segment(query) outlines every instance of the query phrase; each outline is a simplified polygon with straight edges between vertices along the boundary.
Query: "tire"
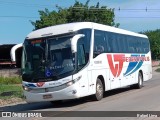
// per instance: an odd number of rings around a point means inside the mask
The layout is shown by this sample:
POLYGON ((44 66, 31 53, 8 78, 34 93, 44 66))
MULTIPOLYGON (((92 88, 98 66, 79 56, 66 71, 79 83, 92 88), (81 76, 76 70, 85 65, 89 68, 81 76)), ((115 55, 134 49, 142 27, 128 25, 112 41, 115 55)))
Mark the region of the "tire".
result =
POLYGON ((141 72, 139 72, 138 77, 138 82, 135 86, 135 88, 140 89, 143 87, 143 77, 141 72))
POLYGON ((62 104, 62 100, 57 100, 59 101, 50 101, 50 103, 52 103, 54 105, 61 105, 62 104))
POLYGON ((94 97, 96 101, 100 101, 103 97, 104 93, 104 88, 102 82, 98 77, 97 79, 96 88, 96 92, 94 97))

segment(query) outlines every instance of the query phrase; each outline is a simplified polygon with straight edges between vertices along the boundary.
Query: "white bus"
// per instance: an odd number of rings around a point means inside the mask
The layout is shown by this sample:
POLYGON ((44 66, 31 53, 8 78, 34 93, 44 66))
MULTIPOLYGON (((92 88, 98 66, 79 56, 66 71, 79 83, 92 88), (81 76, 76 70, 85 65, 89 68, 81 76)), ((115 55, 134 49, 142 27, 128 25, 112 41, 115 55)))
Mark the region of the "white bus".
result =
POLYGON ((104 92, 110 90, 126 86, 133 85, 138 88, 140 88, 143 86, 143 82, 148 80, 152 78, 151 56, 150 45, 147 36, 140 34, 116 28, 108 26, 90 22, 78 22, 76 23, 72 23, 53 26, 37 30, 30 33, 26 38, 23 45, 22 74, 24 94, 27 102, 31 102, 50 101, 54 102, 63 100, 79 98, 85 96, 94 95, 96 100, 100 100, 103 98, 104 92))

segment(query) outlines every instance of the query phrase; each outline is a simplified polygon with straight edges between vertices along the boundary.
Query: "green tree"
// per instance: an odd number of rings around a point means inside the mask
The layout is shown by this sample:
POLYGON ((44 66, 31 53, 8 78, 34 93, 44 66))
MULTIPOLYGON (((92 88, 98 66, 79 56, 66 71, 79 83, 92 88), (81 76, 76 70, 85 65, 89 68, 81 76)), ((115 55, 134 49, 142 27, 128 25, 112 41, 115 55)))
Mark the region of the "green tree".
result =
POLYGON ((90 1, 91 0, 87 0, 85 4, 78 2, 80 1, 75 1, 74 5, 69 7, 70 8, 63 8, 59 6, 55 6, 57 7, 57 10, 54 10, 50 12, 48 9, 42 10, 39 11, 40 19, 41 20, 31 21, 31 22, 34 27, 35 30, 49 26, 66 23, 77 22, 85 22, 83 21, 90 22, 94 22, 103 24, 118 27, 119 25, 119 23, 115 23, 114 20, 115 16, 114 13, 114 9, 107 8, 107 6, 100 6, 99 2, 94 6, 90 6, 88 5, 90 1))
POLYGON ((152 54, 152 59, 160 59, 160 29, 156 29, 158 30, 151 31, 147 31, 143 32, 144 35, 145 33, 148 37, 150 41, 151 50, 152 54))

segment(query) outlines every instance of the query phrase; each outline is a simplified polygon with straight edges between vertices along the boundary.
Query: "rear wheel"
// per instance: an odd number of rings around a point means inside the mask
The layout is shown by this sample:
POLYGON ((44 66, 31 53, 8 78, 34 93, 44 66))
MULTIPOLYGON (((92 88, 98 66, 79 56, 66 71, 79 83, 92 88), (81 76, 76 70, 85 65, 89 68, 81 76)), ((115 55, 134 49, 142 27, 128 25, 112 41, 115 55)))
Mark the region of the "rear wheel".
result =
POLYGON ((143 77, 141 72, 139 72, 138 77, 138 83, 134 86, 138 89, 139 89, 143 87, 143 77))
POLYGON ((96 89, 95 100, 99 101, 100 100, 102 99, 104 94, 104 90, 102 82, 99 78, 97 78, 96 89))

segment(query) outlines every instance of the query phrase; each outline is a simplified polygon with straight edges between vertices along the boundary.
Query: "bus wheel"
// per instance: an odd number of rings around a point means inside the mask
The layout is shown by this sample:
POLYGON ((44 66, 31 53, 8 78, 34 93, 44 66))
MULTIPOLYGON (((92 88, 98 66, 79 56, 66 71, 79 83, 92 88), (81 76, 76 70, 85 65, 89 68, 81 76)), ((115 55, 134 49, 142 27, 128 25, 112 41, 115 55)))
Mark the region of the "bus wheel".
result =
POLYGON ((96 89, 95 100, 99 101, 100 100, 103 98, 104 90, 103 85, 100 79, 98 78, 97 77, 96 89))
POLYGON ((135 87, 138 89, 142 88, 143 86, 143 77, 141 72, 139 72, 138 77, 138 82, 135 87))
POLYGON ((59 101, 50 101, 50 103, 52 103, 54 105, 61 105, 62 104, 62 100, 57 100, 59 101))

